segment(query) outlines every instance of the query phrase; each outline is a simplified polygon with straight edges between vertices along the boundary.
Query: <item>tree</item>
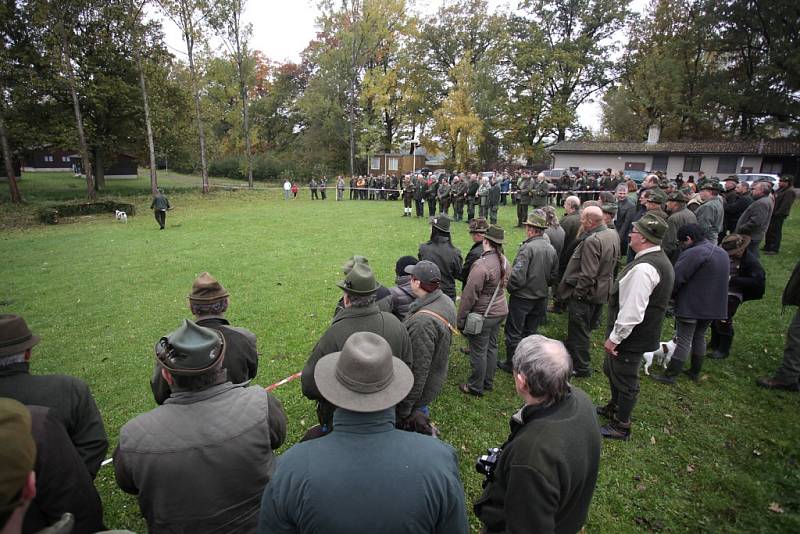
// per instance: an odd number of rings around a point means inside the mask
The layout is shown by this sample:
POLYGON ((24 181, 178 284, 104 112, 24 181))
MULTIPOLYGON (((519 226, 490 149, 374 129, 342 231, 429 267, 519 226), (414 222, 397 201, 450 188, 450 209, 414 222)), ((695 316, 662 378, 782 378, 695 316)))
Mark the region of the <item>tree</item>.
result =
POLYGON ((471 92, 472 67, 468 59, 462 59, 451 71, 451 75, 456 82, 454 87, 443 101, 441 107, 434 112, 434 133, 438 134, 444 141, 449 155, 450 163, 461 169, 467 169, 472 167, 474 151, 482 138, 483 123, 476 112, 471 92))
POLYGON ((187 57, 191 79, 191 86, 195 106, 196 122, 199 140, 202 181, 202 192, 207 193, 209 189, 208 174, 208 166, 206 154, 206 142, 201 105, 197 71, 195 63, 195 46, 202 37, 202 32, 209 13, 209 4, 207 0, 158 0, 166 15, 177 25, 181 32, 187 49, 187 57))

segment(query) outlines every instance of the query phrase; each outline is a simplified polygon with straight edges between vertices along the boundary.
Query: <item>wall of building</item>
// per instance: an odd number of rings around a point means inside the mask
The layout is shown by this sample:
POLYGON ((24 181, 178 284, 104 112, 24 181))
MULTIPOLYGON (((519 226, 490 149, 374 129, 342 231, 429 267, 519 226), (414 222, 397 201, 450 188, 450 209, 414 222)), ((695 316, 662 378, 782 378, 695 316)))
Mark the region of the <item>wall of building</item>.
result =
MULTIPOLYGON (((643 163, 645 172, 651 170, 653 163, 653 156, 648 154, 598 154, 576 153, 554 153, 553 158, 553 169, 568 169, 572 167, 577 167, 581 169, 600 169, 611 168, 615 170, 624 170, 627 163, 643 163)), ((674 178, 678 173, 682 173, 686 178, 690 175, 697 177, 699 171, 684 171, 686 154, 671 154, 668 159, 666 174, 668 178, 674 178)), ((718 168, 720 156, 716 155, 702 155, 700 170, 708 176, 716 176, 723 178, 730 173, 724 172, 719 172, 718 168)), ((760 172, 762 156, 739 156, 735 173, 740 172, 742 167, 752 167, 753 172, 760 172)))

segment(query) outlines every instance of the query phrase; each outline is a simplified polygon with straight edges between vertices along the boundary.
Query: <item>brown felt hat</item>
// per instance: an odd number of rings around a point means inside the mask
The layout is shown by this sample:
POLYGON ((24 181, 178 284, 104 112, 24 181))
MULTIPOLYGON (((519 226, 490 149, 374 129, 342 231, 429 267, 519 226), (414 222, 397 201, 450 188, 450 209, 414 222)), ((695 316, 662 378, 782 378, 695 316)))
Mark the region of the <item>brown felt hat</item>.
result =
POLYGON ((735 234, 730 234, 723 239, 720 245, 730 256, 737 257, 741 256, 750 244, 752 239, 749 235, 735 234))
POLYGON ((216 302, 228 297, 229 293, 225 289, 214 277, 207 272, 203 272, 194 280, 191 293, 188 296, 189 300, 194 302, 209 303, 216 302))
POLYGON ((489 223, 485 218, 481 217, 477 217, 472 219, 469 223, 469 233, 475 233, 484 234, 489 227, 489 223))
POLYGON ((394 406, 406 397, 413 385, 414 379, 412 372, 404 362, 393 355, 390 345, 383 337, 371 332, 356 332, 349 337, 344 344, 341 351, 326 355, 317 362, 314 373, 314 379, 319 390, 323 397, 337 407, 356 412, 377 412, 394 406))
POLYGON ((674 191, 668 195, 668 201, 683 203, 687 203, 689 199, 680 191, 674 191))
POLYGON ((176 330, 161 338, 155 345, 155 353, 158 363, 173 375, 186 376, 203 374, 220 366, 224 360, 226 344, 221 333, 215 330, 200 326, 188 319, 184 319, 183 324, 176 330))
POLYGON ((24 352, 39 343, 40 338, 32 333, 23 318, 17 315, 11 314, 0 314, 0 357, 14 355, 24 352))
POLYGON ((31 431, 31 418, 29 410, 22 404, 15 400, 4 398, 0 400, 0 460, 0 515, 11 511, 21 504, 19 495, 30 473, 34 468, 36 456, 36 447, 31 431))

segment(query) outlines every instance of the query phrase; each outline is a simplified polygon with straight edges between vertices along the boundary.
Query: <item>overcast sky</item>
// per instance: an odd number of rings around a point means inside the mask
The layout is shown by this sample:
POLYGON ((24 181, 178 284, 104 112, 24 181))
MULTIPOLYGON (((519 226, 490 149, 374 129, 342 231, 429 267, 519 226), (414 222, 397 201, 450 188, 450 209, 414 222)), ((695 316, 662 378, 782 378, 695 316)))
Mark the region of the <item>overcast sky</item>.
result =
MULTIPOLYGON (((253 30, 251 48, 260 50, 269 59, 280 62, 291 61, 299 61, 301 53, 315 34, 315 19, 317 15, 316 1, 302 0, 249 0, 246 5, 244 20, 252 24, 253 30)), ((167 43, 172 53, 179 57, 186 58, 185 46, 174 23, 164 19, 163 26, 165 31, 167 43)), ((581 124, 594 130, 600 130, 600 107, 596 102, 580 106, 578 113, 581 124)), ((443 4, 444 0, 427 1, 419 0, 415 4, 418 10, 424 13, 433 13, 443 4)), ((631 9, 641 12, 649 0, 632 0, 631 9)), ((508 5, 508 1, 488 0, 492 9, 508 5)))

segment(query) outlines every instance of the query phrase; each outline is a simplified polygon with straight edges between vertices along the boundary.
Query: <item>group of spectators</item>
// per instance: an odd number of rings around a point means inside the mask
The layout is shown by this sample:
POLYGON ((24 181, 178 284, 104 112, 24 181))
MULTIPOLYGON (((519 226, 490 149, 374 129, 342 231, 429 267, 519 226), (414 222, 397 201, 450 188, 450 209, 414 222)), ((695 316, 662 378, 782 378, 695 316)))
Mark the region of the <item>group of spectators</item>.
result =
MULTIPOLYGON (((158 406, 122 426, 112 462, 120 489, 136 496, 150 531, 257 532, 467 532, 468 526, 456 451, 437 437, 430 410, 445 383, 455 336, 465 336, 471 373, 457 388, 467 396, 481 397, 493 391, 496 368, 511 373, 523 407, 511 417, 509 438, 476 463, 487 480, 472 508, 487 532, 578 532, 586 520, 599 469, 601 438, 628 440, 638 393, 642 355, 659 347, 668 310, 675 318, 675 350, 665 370, 652 379, 674 385, 688 360, 687 377, 699 381, 704 357, 727 358, 733 341, 733 316, 744 301, 761 298, 766 283, 757 248, 785 197, 758 183, 753 186, 754 199, 730 226, 725 218, 745 192, 733 193, 713 179, 698 182, 698 194, 649 175, 640 191, 630 192, 626 183, 585 202, 573 195, 564 199, 565 215, 561 220, 538 188, 545 177, 521 177, 516 202, 527 234, 512 263, 505 257, 505 230, 483 217, 470 217, 468 230, 474 242, 465 259, 451 241, 451 219, 442 212, 431 217, 431 234, 415 256, 402 256, 396 261, 394 287, 379 284, 366 256, 353 256, 342 265, 341 295, 330 325, 313 347, 301 374, 303 395, 315 403, 318 423, 305 431, 303 439, 276 458, 274 451, 285 442, 288 423, 280 400, 260 386, 249 385, 259 366, 255 334, 226 320, 230 294, 209 272, 195 278, 187 301, 193 317, 155 342, 151 390, 158 406), (607 403, 596 406, 572 381, 593 374, 590 336, 599 325, 603 307, 608 307, 602 368, 610 386, 607 403), (568 315, 564 343, 537 334, 549 311, 568 315), (503 362, 497 356, 503 323, 506 353, 503 362)), ((7 531, 95 532, 103 530, 102 505, 92 482, 109 446, 103 422, 87 385, 78 378, 30 373, 31 352, 40 341, 19 315, 0 315, 0 525, 7 531)), ((800 310, 790 326, 781 369, 757 383, 769 389, 800 391, 800 310)), ((783 304, 800 305, 800 261, 784 291, 783 304)))

